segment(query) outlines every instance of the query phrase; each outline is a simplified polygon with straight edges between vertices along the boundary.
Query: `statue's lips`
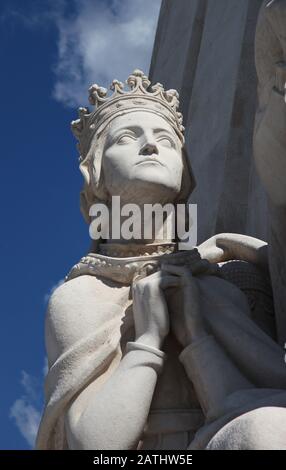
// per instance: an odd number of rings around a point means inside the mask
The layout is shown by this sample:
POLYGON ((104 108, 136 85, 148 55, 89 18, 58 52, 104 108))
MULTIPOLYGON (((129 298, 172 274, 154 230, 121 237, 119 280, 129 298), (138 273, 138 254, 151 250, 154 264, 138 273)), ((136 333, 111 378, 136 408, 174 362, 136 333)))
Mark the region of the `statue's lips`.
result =
POLYGON ((153 164, 159 165, 164 167, 165 165, 159 161, 153 158, 147 158, 149 159, 145 159, 140 161, 135 164, 136 166, 139 165, 150 164, 148 165, 152 164, 155 165, 153 164))

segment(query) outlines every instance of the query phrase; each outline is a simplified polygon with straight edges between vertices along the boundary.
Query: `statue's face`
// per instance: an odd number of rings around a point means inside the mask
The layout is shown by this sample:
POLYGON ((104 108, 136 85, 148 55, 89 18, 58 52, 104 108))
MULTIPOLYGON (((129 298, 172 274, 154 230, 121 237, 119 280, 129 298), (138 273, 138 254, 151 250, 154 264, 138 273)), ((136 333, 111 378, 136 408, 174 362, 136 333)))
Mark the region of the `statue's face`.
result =
POLYGON ((103 153, 103 169, 106 188, 111 196, 121 196, 124 202, 170 202, 174 200, 179 192, 181 187, 183 167, 182 152, 182 145, 174 130, 163 118, 154 114, 155 113, 141 112, 133 112, 116 118, 112 121, 103 153))

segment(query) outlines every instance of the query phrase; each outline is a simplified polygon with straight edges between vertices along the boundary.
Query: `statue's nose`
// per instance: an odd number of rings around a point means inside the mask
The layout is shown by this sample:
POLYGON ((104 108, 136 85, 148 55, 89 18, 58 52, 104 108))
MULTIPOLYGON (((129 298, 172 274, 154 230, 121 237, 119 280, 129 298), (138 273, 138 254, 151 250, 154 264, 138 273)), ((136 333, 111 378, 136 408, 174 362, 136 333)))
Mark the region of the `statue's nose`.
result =
POLYGON ((147 143, 143 145, 143 146, 140 150, 139 154, 142 155, 150 155, 154 154, 158 155, 159 152, 156 144, 154 143, 147 143))

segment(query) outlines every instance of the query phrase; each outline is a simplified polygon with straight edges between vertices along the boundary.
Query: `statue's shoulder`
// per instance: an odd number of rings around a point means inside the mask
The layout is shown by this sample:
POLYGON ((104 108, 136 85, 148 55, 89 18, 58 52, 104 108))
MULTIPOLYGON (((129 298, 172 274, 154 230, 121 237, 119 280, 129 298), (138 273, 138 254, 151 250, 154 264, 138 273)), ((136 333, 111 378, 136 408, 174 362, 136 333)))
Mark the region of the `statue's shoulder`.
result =
POLYGON ((114 328, 119 324, 124 313, 124 308, 128 297, 128 293, 126 289, 114 288, 107 282, 94 276, 83 275, 70 280, 59 286, 53 293, 49 301, 46 316, 45 329, 46 343, 48 352, 49 360, 53 362, 65 351, 66 351, 79 341, 83 341, 87 337, 93 332, 99 331, 107 325, 114 324, 114 328))
POLYGON ((109 283, 103 282, 105 281, 95 276, 83 275, 66 281, 54 290, 49 300, 49 308, 53 307, 58 309, 77 304, 80 302, 91 301, 104 301, 104 298, 109 299, 112 288, 109 283))
POLYGON ((128 294, 128 288, 115 285, 115 283, 106 279, 95 276, 87 275, 84 275, 68 280, 55 289, 49 300, 48 307, 48 313, 54 315, 67 314, 69 318, 74 310, 78 312, 91 308, 94 312, 94 308, 100 305, 113 303, 120 304, 125 304, 125 298, 128 294))

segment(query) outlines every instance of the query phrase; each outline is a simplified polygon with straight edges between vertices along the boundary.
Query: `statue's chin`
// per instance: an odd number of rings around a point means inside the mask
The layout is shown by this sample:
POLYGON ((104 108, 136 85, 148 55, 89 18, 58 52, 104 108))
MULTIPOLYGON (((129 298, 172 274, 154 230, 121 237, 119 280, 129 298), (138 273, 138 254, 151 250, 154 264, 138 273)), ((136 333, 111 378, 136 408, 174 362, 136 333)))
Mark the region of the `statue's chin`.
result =
POLYGON ((168 168, 160 166, 158 171, 156 166, 155 171, 146 164, 146 170, 144 164, 139 170, 139 166, 126 177, 126 175, 122 176, 113 182, 112 186, 107 185, 107 189, 112 196, 120 196, 122 204, 134 203, 139 205, 146 204, 160 204, 171 203, 175 201, 177 196, 180 191, 181 181, 177 182, 174 177, 174 176, 168 168))
POLYGON ((180 189, 180 185, 176 183, 174 176, 171 171, 167 168, 157 164, 148 166, 150 165, 141 164, 136 167, 132 175, 133 184, 136 184, 137 188, 141 185, 145 189, 147 188, 151 191, 153 191, 159 195, 161 191, 165 192, 178 193, 180 189))
POLYGON ((132 181, 133 189, 138 196, 140 193, 140 201, 144 203, 162 203, 171 202, 175 200, 180 188, 179 186, 175 186, 173 180, 162 173, 161 175, 155 174, 151 175, 146 173, 145 175, 141 173, 132 181))

